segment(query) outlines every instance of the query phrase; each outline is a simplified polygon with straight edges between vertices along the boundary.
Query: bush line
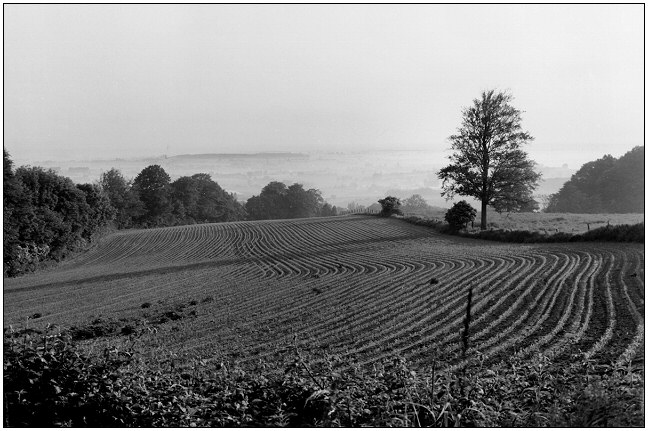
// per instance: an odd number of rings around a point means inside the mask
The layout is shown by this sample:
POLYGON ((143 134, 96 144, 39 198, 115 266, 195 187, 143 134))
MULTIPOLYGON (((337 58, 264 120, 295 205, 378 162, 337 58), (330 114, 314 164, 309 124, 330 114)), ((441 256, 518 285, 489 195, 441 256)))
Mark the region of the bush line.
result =
POLYGON ((415 216, 399 217, 397 218, 408 223, 433 228, 441 233, 485 240, 518 243, 548 243, 571 242, 590 242, 594 241, 615 242, 628 242, 645 243, 645 231, 644 222, 632 225, 626 224, 600 227, 581 234, 573 234, 561 232, 549 235, 523 230, 482 230, 475 233, 454 230, 446 223, 436 220, 431 220, 415 216))
POLYGON ((575 359, 571 364, 555 363, 541 354, 523 362, 514 359, 490 370, 473 360, 460 376, 447 372, 415 370, 402 358, 394 357, 376 364, 370 369, 360 367, 351 360, 333 356, 306 357, 294 347, 294 355, 279 363, 261 363, 255 370, 244 370, 228 363, 210 364, 197 358, 151 358, 134 349, 135 343, 125 350, 109 348, 93 356, 87 353, 66 333, 20 334, 8 330, 4 335, 4 426, 48 427, 53 426, 172 426, 176 427, 235 426, 345 427, 368 426, 508 426, 644 426, 642 409, 643 373, 630 367, 618 368, 575 359))

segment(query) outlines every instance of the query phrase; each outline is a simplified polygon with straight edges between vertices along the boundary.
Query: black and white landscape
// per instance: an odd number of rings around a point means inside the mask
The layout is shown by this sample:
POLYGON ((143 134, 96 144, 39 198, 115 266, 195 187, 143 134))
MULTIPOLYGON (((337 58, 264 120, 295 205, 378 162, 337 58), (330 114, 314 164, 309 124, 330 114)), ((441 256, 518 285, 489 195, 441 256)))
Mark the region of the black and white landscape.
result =
POLYGON ((641 427, 645 425, 645 301, 644 4, 424 5, 5 4, 4 9, 3 290, 3 426, 283 427, 436 426, 501 427, 641 427))

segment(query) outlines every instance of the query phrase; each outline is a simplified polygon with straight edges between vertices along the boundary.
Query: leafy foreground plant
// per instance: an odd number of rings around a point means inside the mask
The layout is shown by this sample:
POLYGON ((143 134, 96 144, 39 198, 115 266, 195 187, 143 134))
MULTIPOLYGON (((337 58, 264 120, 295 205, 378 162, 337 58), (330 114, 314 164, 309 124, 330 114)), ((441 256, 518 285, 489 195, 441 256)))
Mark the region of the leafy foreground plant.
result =
POLYGON ((539 356, 530 361, 508 363, 488 370, 478 365, 469 366, 461 379, 449 372, 412 370, 403 358, 395 358, 366 369, 341 358, 328 356, 316 361, 304 358, 297 348, 293 359, 279 364, 259 363, 256 369, 247 371, 227 363, 210 364, 198 359, 190 359, 178 364, 176 360, 149 360, 132 346, 126 351, 106 348, 101 354, 90 356, 65 333, 22 334, 9 330, 4 333, 4 426, 265 426, 574 426, 644 426, 642 402, 643 370, 600 368, 587 361, 570 367, 552 363, 545 357, 539 356))

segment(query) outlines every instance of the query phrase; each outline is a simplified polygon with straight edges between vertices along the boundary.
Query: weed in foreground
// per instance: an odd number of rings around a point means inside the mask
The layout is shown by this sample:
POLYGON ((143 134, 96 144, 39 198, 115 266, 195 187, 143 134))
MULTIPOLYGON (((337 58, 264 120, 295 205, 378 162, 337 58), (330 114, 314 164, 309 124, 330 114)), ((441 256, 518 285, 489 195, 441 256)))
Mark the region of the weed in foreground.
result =
POLYGON ((229 426, 288 426, 295 427, 318 426, 507 426, 643 426, 643 369, 606 367, 600 374, 585 376, 588 363, 556 364, 540 354, 528 360, 508 362, 487 370, 478 360, 469 364, 461 377, 445 371, 414 369, 403 358, 397 357, 375 364, 372 368, 360 367, 353 359, 324 355, 314 359, 295 349, 293 358, 277 363, 260 363, 256 369, 244 370, 231 363, 212 363, 196 358, 180 358, 170 353, 166 356, 146 355, 147 349, 133 343, 125 349, 108 348, 90 355, 66 333, 48 328, 41 334, 4 331, 4 426, 229 426))

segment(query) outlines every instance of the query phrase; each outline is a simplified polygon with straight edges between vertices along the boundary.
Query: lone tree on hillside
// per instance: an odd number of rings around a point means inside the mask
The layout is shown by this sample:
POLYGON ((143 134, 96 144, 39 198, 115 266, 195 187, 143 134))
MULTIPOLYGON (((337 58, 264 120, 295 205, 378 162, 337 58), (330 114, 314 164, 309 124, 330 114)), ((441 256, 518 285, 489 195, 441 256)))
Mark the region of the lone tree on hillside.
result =
POLYGON ((401 204, 400 200, 396 197, 388 196, 383 199, 379 200, 378 201, 382 208, 379 216, 385 217, 389 217, 394 214, 402 215, 402 212, 400 208, 401 204))
POLYGON ((439 171, 438 176, 442 181, 442 194, 447 200, 456 195, 469 196, 481 201, 481 228, 485 230, 487 219, 487 205, 496 202, 506 201, 509 206, 516 195, 525 200, 537 186, 541 176, 534 171, 535 163, 527 158, 527 154, 520 148, 534 138, 521 128, 521 112, 510 105, 513 97, 507 93, 490 90, 482 93, 481 98, 474 100, 472 106, 464 109, 462 125, 458 129, 458 134, 450 136, 451 148, 455 153, 448 157, 452 163, 439 171))

